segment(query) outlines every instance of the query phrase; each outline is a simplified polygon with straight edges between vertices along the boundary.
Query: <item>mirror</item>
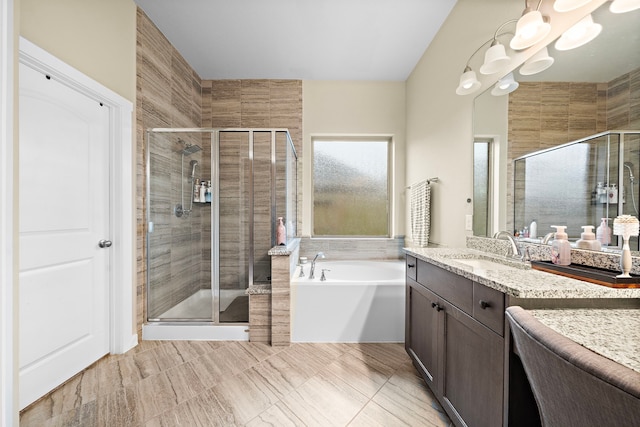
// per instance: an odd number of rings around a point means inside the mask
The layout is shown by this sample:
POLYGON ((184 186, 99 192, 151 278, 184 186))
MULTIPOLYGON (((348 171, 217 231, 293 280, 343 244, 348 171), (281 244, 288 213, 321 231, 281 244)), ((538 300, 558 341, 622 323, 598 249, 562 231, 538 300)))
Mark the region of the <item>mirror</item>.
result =
MULTIPOLYGON (((489 202, 474 206, 474 215, 486 216, 489 226, 474 227, 474 235, 489 236, 500 230, 514 230, 523 224, 514 224, 513 189, 513 160, 526 154, 563 144, 611 129, 640 129, 640 107, 630 94, 640 86, 640 24, 640 9, 620 15, 609 12, 610 2, 606 2, 592 14, 594 21, 603 25, 602 33, 588 44, 569 51, 557 51, 553 43, 548 46, 550 56, 554 58, 554 64, 543 72, 525 77, 516 70, 513 75, 521 85, 514 93, 504 96, 492 96, 489 89, 475 99, 473 118, 474 137, 476 142, 488 141, 498 154, 490 155, 488 165, 479 164, 479 171, 489 169, 491 178, 487 179, 479 173, 473 187, 488 185, 489 202)), ((640 176, 639 166, 634 164, 633 175, 640 176)), ((543 235, 547 231, 539 229, 538 233, 543 235)), ((573 234, 580 233, 579 227, 573 234)))

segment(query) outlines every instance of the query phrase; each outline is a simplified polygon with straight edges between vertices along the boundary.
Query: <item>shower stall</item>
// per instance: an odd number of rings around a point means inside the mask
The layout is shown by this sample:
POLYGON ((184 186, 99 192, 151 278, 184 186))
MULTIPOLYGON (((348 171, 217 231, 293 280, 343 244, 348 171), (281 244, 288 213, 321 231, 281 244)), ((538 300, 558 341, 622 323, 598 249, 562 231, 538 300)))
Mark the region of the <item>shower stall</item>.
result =
MULTIPOLYGON (((536 219, 540 237, 551 230, 553 224, 566 225, 570 240, 578 240, 582 231, 582 226, 589 225, 596 227, 605 219, 611 227, 615 218, 620 215, 629 215, 640 217, 640 187, 636 179, 640 174, 640 130, 613 130, 593 135, 558 146, 525 155, 514 160, 514 226, 518 231, 536 219)), ((631 250, 640 251, 640 240, 633 236, 630 240, 631 250)), ((610 247, 621 247, 623 242, 613 235, 610 247)))
POLYGON ((173 129, 158 128, 147 130, 146 200, 147 242, 146 325, 245 325, 248 320, 248 297, 245 291, 252 284, 269 284, 271 279, 271 264, 268 252, 275 244, 277 217, 285 217, 288 239, 297 235, 297 155, 287 129, 214 129, 206 128, 173 129))

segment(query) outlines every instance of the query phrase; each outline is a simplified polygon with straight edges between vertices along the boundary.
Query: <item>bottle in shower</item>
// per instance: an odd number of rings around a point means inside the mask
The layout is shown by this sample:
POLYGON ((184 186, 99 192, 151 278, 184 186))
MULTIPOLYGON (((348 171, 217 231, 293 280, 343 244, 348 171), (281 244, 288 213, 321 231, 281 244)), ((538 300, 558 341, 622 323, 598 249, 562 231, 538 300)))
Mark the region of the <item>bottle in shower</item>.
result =
POLYGON ((199 199, 201 203, 206 203, 206 184, 204 180, 202 180, 199 187, 199 199))
POLYGON ((193 202, 195 203, 199 203, 200 201, 200 187, 197 180, 194 177, 193 186, 193 202))
POLYGON ((283 217, 278 217, 277 221, 276 236, 276 244, 279 245, 286 245, 286 230, 285 226, 283 222, 283 217))
POLYGON ((205 196, 205 202, 207 203, 211 203, 212 201, 212 194, 211 181, 207 181, 207 186, 205 196))
POLYGON ((596 232, 596 237, 599 242, 600 240, 601 246, 608 246, 611 242, 611 228, 607 225, 608 218, 601 218, 601 224, 597 227, 596 232))

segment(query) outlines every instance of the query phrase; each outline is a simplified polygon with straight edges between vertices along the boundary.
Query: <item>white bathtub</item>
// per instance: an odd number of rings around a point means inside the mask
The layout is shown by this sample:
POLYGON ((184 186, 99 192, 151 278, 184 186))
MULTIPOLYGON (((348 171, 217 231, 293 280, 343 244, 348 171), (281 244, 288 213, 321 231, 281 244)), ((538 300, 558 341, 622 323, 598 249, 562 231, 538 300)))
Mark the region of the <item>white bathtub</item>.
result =
POLYGON ((398 261, 346 261, 320 262, 316 264, 315 279, 309 279, 310 262, 304 266, 305 277, 299 278, 300 267, 297 268, 291 284, 292 342, 404 342, 405 302, 405 282, 404 261, 398 261), (326 281, 320 281, 322 269, 326 269, 326 281))

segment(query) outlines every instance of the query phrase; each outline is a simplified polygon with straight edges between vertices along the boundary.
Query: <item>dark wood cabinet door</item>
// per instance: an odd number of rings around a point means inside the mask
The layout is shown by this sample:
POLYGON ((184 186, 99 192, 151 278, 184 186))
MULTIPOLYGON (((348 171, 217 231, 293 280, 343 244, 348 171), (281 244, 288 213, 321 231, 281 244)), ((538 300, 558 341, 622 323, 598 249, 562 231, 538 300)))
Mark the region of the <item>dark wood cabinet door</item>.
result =
POLYGON ((405 346, 406 350, 412 358, 416 366, 429 386, 435 391, 438 387, 438 337, 442 335, 440 328, 439 313, 436 309, 437 300, 435 295, 419 284, 407 278, 406 299, 405 346))
POLYGON ((503 397, 504 338, 494 332, 452 305, 445 303, 443 313, 445 340, 441 350, 443 354, 443 404, 449 407, 449 414, 459 415, 458 425, 462 419, 466 425, 476 427, 493 427, 502 425, 503 397))

